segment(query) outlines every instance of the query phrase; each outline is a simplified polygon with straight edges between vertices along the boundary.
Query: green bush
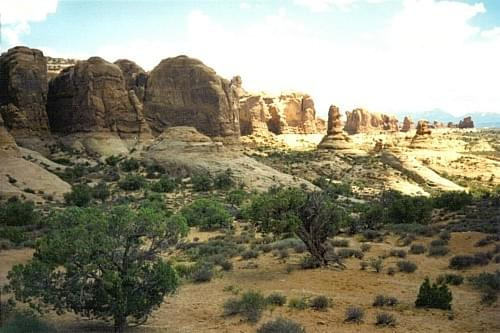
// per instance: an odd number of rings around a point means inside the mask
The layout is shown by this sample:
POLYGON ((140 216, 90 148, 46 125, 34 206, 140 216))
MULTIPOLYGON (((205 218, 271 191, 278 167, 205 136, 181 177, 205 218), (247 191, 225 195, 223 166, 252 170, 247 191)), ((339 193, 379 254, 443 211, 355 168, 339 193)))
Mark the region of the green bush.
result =
POLYGON ((123 160, 120 164, 120 169, 125 172, 137 171, 139 169, 140 165, 140 164, 138 160, 134 158, 130 158, 130 159, 123 160))
POLYGON ((13 226, 5 226, 1 228, 0 229, 0 238, 6 239, 13 243, 17 245, 19 245, 24 242, 28 239, 26 232, 23 231, 22 228, 13 226))
POLYGON ((429 248, 428 255, 431 256, 443 256, 447 254, 448 254, 449 250, 448 247, 440 245, 436 246, 432 246, 432 244, 429 248))
POLYGON ((378 274, 381 271, 384 265, 383 264, 383 260, 380 258, 371 258, 369 262, 371 268, 375 270, 378 274))
POLYGON ((266 302, 271 305, 280 306, 284 306, 282 305, 286 304, 286 296, 280 293, 276 292, 272 293, 266 297, 266 302))
POLYGON ((310 255, 307 255, 301 260, 300 265, 302 269, 313 269, 318 268, 322 265, 321 264, 318 259, 310 255))
POLYGON ((389 256, 394 257, 402 258, 406 258, 407 253, 406 252, 405 250, 401 249, 393 249, 389 251, 389 256))
POLYGON ((304 310, 309 306, 304 298, 291 298, 288 303, 288 307, 294 309, 300 310, 304 310))
POLYGON ((433 207, 433 204, 431 199, 424 197, 407 196, 395 191, 387 191, 382 196, 382 202, 385 208, 385 215, 387 222, 395 224, 399 223, 408 224, 416 223, 421 224, 427 224, 430 220, 433 207))
POLYGON ((0 205, 0 224, 8 226, 17 226, 32 225, 38 223, 39 219, 39 215, 35 210, 35 205, 31 202, 24 202, 15 198, 11 199, 5 203, 0 205))
POLYGON ((64 194, 64 198, 67 205, 72 205, 80 207, 85 207, 91 202, 92 198, 92 189, 88 185, 82 184, 84 185, 75 185, 72 187, 72 191, 64 194))
POLYGON ((309 306, 313 309, 319 311, 325 311, 329 308, 331 303, 329 298, 325 296, 321 295, 320 296, 316 296, 311 299, 309 303, 309 306))
POLYGON ((497 270, 496 272, 492 273, 483 272, 478 275, 470 277, 469 280, 473 287, 483 292, 482 302, 486 304, 493 304, 497 300, 497 296, 500 291, 500 271, 497 270))
POLYGON ((191 182, 193 186, 193 190, 197 192, 204 192, 208 191, 212 189, 212 177, 208 174, 196 174, 198 175, 193 175, 191 178, 191 182))
POLYGON ((453 269, 462 269, 469 268, 475 265, 486 265, 489 263, 490 259, 489 255, 485 253, 480 252, 473 255, 461 255, 455 256, 451 258, 449 263, 449 267, 453 269))
POLYGON ((448 241, 441 239, 435 239, 430 242, 430 245, 431 247, 436 246, 443 246, 447 245, 448 241))
POLYGON ((174 191, 177 185, 176 180, 166 176, 162 176, 158 181, 154 182, 151 186, 151 190, 155 192, 161 193, 170 192, 174 191))
POLYGON ((439 284, 447 284, 457 286, 462 284, 464 280, 463 276, 456 274, 442 274, 437 277, 436 282, 439 284))
POLYGON ((417 266, 415 263, 408 261, 400 261, 396 263, 396 264, 400 272, 408 273, 412 273, 417 270, 417 266))
POLYGON ((229 316, 235 315, 239 314, 252 323, 256 323, 260 319, 265 308, 267 304, 266 299, 260 292, 252 291, 248 291, 243 293, 239 299, 234 298, 227 301, 224 305, 224 315, 229 316))
POLYGON ((233 179, 233 174, 231 169, 227 169, 227 170, 221 173, 216 174, 213 181, 214 188, 222 190, 227 190, 234 186, 235 184, 234 180, 233 179))
POLYGON ((118 163, 122 158, 122 157, 118 155, 111 155, 105 159, 105 163, 110 166, 116 166, 118 163))
POLYGON ((371 304, 375 307, 390 306, 394 306, 398 304, 399 302, 397 299, 397 298, 391 296, 377 295, 374 299, 373 304, 371 304))
POLYGON ((202 231, 210 231, 230 227, 232 219, 231 216, 220 202, 210 199, 199 199, 182 208, 181 213, 185 216, 189 226, 197 226, 202 231))
POLYGON ((446 284, 439 284, 433 283, 432 285, 427 277, 420 287, 416 302, 415 303, 416 307, 433 308, 447 310, 451 310, 452 294, 448 288, 446 284))
POLYGON ((346 248, 342 248, 338 250, 337 250, 336 254, 341 258, 344 259, 353 257, 358 259, 362 259, 364 257, 364 253, 362 251, 354 249, 346 248))
POLYGON ((212 280, 214 273, 213 268, 213 264, 206 262, 200 262, 202 263, 197 263, 194 267, 192 272, 191 273, 191 277, 192 281, 199 283, 205 282, 209 282, 212 280))
POLYGON ((128 191, 136 191, 142 188, 146 185, 146 181, 144 177, 139 175, 127 175, 125 179, 119 181, 118 186, 122 189, 128 191))
POLYGON ((160 165, 156 164, 147 164, 145 168, 146 174, 146 178, 152 179, 155 178, 159 178, 166 173, 166 171, 164 167, 160 165))
POLYGON ((226 197, 227 202, 234 206, 240 206, 245 200, 245 199, 249 197, 249 194, 244 190, 240 189, 236 189, 229 192, 226 197))
POLYGON ((466 206, 471 204, 473 200, 473 196, 470 194, 463 191, 450 191, 442 193, 438 196, 434 198, 434 207, 447 209, 452 211, 456 211, 462 209, 466 206))
POLYGON ((51 333, 56 332, 55 328, 54 328, 37 317, 29 313, 15 313, 12 317, 8 319, 4 325, 0 327, 0 333, 51 333))
POLYGON ((425 253, 426 249, 426 247, 422 244, 412 244, 409 251, 412 254, 421 254, 425 253))
POLYGON ((101 200, 101 202, 105 202, 108 197, 109 199, 110 193, 108 186, 103 182, 101 182, 92 188, 92 197, 96 199, 101 200))
POLYGON ((329 241, 330 245, 334 247, 349 247, 349 240, 345 239, 334 239, 329 241))
POLYGON ((282 318, 277 318, 266 323, 261 326, 257 331, 257 333, 305 333, 306 331, 302 326, 291 320, 282 318))
POLYGON ((360 323, 362 320, 364 316, 364 311, 361 307, 357 307, 351 306, 346 309, 345 316, 345 322, 356 323, 360 323))
POLYGON ((245 260, 253 259, 258 258, 259 254, 259 252, 255 250, 250 249, 245 251, 241 254, 242 259, 245 260))
POLYGON ((117 169, 115 168, 110 168, 106 170, 103 177, 103 180, 109 182, 114 182, 120 180, 120 175, 117 169))

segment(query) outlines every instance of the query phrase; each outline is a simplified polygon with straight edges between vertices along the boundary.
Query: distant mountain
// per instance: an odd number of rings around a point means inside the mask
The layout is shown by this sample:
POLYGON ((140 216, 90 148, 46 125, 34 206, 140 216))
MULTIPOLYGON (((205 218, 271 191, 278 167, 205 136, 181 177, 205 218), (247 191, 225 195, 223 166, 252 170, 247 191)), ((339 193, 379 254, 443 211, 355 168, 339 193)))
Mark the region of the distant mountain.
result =
POLYGON ((437 121, 445 123, 452 122, 458 124, 458 122, 467 116, 471 116, 474 122, 475 127, 480 128, 500 128, 500 113, 488 113, 474 112, 461 116, 456 116, 439 109, 435 109, 430 111, 414 112, 399 112, 395 115, 399 118, 401 122, 405 116, 410 116, 415 122, 421 119, 425 119, 431 121, 437 121))

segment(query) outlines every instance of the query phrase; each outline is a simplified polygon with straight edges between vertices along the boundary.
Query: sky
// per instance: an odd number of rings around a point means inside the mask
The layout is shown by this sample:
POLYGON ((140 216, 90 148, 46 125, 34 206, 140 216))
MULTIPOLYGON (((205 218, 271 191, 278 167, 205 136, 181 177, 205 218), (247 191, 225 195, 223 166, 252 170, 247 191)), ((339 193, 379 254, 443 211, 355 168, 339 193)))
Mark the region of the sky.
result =
POLYGON ((360 107, 373 111, 389 113, 419 112, 439 109, 457 116, 472 112, 500 112, 500 0, 287 0, 240 1, 138 0, 0 0, 1 52, 18 44, 40 49, 48 56, 84 59, 96 55, 112 62, 120 58, 133 60, 147 70, 153 69, 162 59, 183 54, 197 58, 226 78, 240 74, 245 90, 256 92, 263 91, 274 94, 284 91, 300 91, 312 95, 318 114, 326 115, 330 104, 335 104, 345 111, 360 107))

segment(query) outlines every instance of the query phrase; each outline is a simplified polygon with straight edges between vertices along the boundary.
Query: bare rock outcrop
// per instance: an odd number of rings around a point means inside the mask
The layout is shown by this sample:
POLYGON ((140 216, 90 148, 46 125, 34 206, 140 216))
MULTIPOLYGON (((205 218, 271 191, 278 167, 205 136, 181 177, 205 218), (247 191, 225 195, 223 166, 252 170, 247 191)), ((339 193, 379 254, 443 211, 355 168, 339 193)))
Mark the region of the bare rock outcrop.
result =
POLYGON ((327 149, 346 149, 353 148, 348 137, 343 130, 340 112, 338 107, 331 105, 329 109, 328 118, 328 123, 327 134, 322 140, 318 146, 318 148, 327 149))
POLYGON ((25 47, 19 46, 10 49, 5 53, 0 56, 0 114, 2 115, 5 126, 13 136, 17 139, 25 137, 29 138, 36 137, 46 137, 49 133, 48 117, 46 111, 46 105, 48 88, 47 81, 47 61, 43 54, 40 50, 32 49, 25 47))
POLYGON ((401 131, 403 132, 407 132, 411 130, 414 124, 412 118, 406 115, 403 121, 403 125, 401 131))
POLYGON ((80 61, 74 66, 66 68, 50 82, 47 111, 51 130, 63 134, 67 134, 83 132, 109 132, 114 133, 125 139, 149 138, 151 134, 144 117, 142 104, 135 94, 134 90, 127 91, 121 68, 98 57, 92 57, 85 61, 80 61))
POLYGON ((368 112, 367 110, 362 109, 358 108, 353 110, 352 112, 347 111, 346 114, 347 120, 344 129, 348 134, 367 133, 376 130, 399 131, 398 119, 394 116, 384 114, 368 112))
POLYGON ((134 90, 135 94, 141 103, 143 102, 148 76, 144 69, 131 60, 125 59, 119 59, 113 63, 119 67, 120 67, 124 77, 125 85, 127 91, 134 90))
POLYGON ((461 119, 458 125, 458 128, 463 129, 470 128, 474 128, 474 123, 471 116, 466 116, 462 121, 461 119))
POLYGON ((202 133, 211 137, 236 139, 240 136, 238 95, 232 89, 231 82, 217 75, 215 71, 198 60, 184 56, 164 59, 150 73, 146 90, 144 103, 146 119, 153 131, 157 134, 161 133, 166 128, 177 126, 192 126, 202 133))
POLYGON ((240 100, 240 109, 239 114, 241 135, 245 136, 248 135, 265 135, 269 134, 268 123, 271 119, 271 115, 268 106, 261 95, 250 95, 248 96, 243 96, 240 100))
POLYGON ((431 134, 431 130, 429 127, 429 122, 426 120, 419 120, 417 124, 416 131, 416 136, 422 136, 429 135, 431 134))

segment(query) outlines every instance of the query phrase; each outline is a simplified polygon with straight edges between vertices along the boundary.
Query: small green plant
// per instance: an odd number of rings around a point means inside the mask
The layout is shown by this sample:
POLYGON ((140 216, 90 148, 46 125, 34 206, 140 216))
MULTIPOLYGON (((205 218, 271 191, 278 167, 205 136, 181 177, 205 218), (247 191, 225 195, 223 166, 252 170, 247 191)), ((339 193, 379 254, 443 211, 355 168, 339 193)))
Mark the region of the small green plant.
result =
POLYGON ((211 190, 213 185, 212 178, 209 174, 196 174, 191 177, 191 182, 193 186, 193 190, 197 192, 204 192, 209 191, 211 190))
POLYGON ((233 173, 231 169, 227 169, 227 170, 221 173, 215 175, 213 182, 214 188, 222 190, 227 190, 234 186, 235 184, 234 180, 233 179, 233 173))
POLYGON ((462 284, 464 280, 463 276, 458 274, 454 274, 453 273, 449 274, 443 274, 438 276, 436 280, 437 284, 447 284, 457 286, 462 284))
POLYGON ((295 298, 291 298, 288 303, 288 307, 293 309, 300 310, 305 310, 308 306, 306 300, 302 297, 295 298))
POLYGON ((439 256, 445 256, 449 251, 448 247, 441 245, 433 246, 432 244, 429 248, 428 253, 429 256, 434 256, 432 257, 439 256))
POLYGON ((308 255, 305 255, 300 263, 301 268, 304 269, 313 269, 318 268, 322 265, 321 264, 315 257, 308 255))
POLYGON ((15 197, 9 200, 5 203, 0 205, 0 225, 12 226, 16 226, 31 225, 38 223, 39 219, 39 214, 35 210, 35 205, 31 201, 24 202, 15 197))
POLYGON ((416 271, 417 267, 418 266, 414 263, 410 261, 400 261, 396 263, 396 264, 400 272, 408 273, 412 273, 416 271))
POLYGON ((134 158, 129 158, 131 159, 128 159, 121 161, 120 165, 120 169, 125 172, 130 172, 139 170, 140 164, 138 160, 134 158))
POLYGON ((497 296, 500 291, 500 271, 497 270, 496 272, 492 273, 483 272, 478 275, 473 276, 469 278, 469 280, 473 287, 479 290, 483 293, 481 301, 482 303, 490 305, 497 301, 498 296, 497 296))
POLYGON ((309 302, 309 306, 313 309, 319 311, 325 311, 330 307, 331 303, 330 299, 328 297, 321 295, 312 298, 309 302))
POLYGON ((394 306, 398 304, 399 302, 396 297, 380 295, 377 295, 374 299, 373 304, 371 304, 375 307, 390 306, 394 306))
POLYGON ((224 305, 224 314, 227 316, 237 315, 238 314, 242 316, 252 323, 256 323, 260 319, 265 308, 267 304, 266 299, 260 292, 254 291, 248 291, 243 293, 239 299, 234 298, 227 301, 224 305))
POLYGON ((162 176, 158 181, 154 182, 151 186, 151 190, 159 193, 172 192, 174 191, 177 185, 176 181, 175 180, 171 178, 166 176, 162 176))
POLYGON ((258 258, 259 254, 259 252, 255 250, 250 249, 245 251, 241 254, 242 259, 245 260, 253 259, 258 258))
POLYGON ((344 259, 353 257, 358 259, 362 259, 364 257, 364 253, 361 251, 356 249, 344 248, 340 248, 342 249, 337 250, 336 254, 341 258, 344 259))
POLYGON ((366 243, 362 243, 364 244, 361 244, 360 249, 362 252, 366 252, 370 250, 371 247, 372 246, 366 243))
POLYGON ((257 331, 257 333, 306 333, 305 329, 297 323, 289 319, 277 318, 266 323, 261 326, 257 331))
POLYGON ((230 227, 233 218, 220 202, 210 199, 199 199, 182 208, 181 212, 185 217, 189 226, 197 226, 202 231, 210 231, 230 227))
POLYGON ((345 239, 334 239, 329 241, 330 245, 334 247, 349 247, 349 240, 345 239))
POLYGON ((416 307, 433 308, 447 310, 451 310, 452 294, 448 288, 446 284, 439 285, 435 283, 431 284, 430 280, 426 278, 420 287, 419 291, 415 305, 416 307))
POLYGON ((105 159, 105 163, 110 166, 116 166, 118 163, 122 158, 121 156, 117 155, 111 155, 105 159))
POLYGON ((364 316, 364 311, 361 307, 357 307, 351 306, 346 309, 345 316, 345 322, 354 323, 361 323, 364 316))
POLYGON ((383 313, 378 313, 376 316, 376 321, 375 325, 380 326, 395 326, 396 324, 396 320, 394 316, 388 313, 382 312, 383 313))
POLYGON ((421 254, 425 253, 426 249, 426 247, 422 244, 412 244, 409 251, 412 254, 421 254))
POLYGON ((119 181, 118 186, 122 189, 128 191, 136 191, 144 187, 146 183, 146 181, 144 177, 139 175, 127 175, 125 179, 119 181))
POLYGON ((92 198, 92 190, 89 186, 84 184, 85 185, 74 185, 71 192, 64 194, 64 198, 67 205, 72 205, 80 207, 85 207, 91 202, 92 198))
POLYGON ((191 273, 191 278, 193 282, 201 283, 206 282, 210 282, 212 279, 214 274, 213 265, 212 263, 206 262, 202 262, 197 264, 196 264, 191 273))
POLYGON ((405 250, 399 249, 393 249, 389 252, 389 256, 394 257, 402 258, 406 258, 406 257, 407 254, 405 250))
POLYGON ((486 265, 489 263, 490 259, 489 255, 485 253, 480 252, 473 255, 461 255, 455 256, 451 258, 449 263, 449 267, 456 270, 469 268, 475 265, 486 265))
POLYGON ((449 191, 442 193, 434 199, 434 207, 447 209, 452 211, 456 211, 462 209, 466 206, 472 203, 473 199, 472 195, 466 192, 462 191, 449 191))
POLYGON ((371 258, 369 262, 370 266, 373 270, 378 273, 381 272, 384 265, 383 264, 383 260, 380 258, 371 258))
POLYGON ((276 292, 269 294, 266 298, 266 302, 271 305, 278 306, 282 306, 286 304, 286 300, 287 300, 286 296, 280 293, 276 292))
POLYGON ((103 182, 101 182, 92 188, 92 197, 101 201, 101 202, 105 202, 108 197, 109 199, 110 193, 108 186, 103 182))

